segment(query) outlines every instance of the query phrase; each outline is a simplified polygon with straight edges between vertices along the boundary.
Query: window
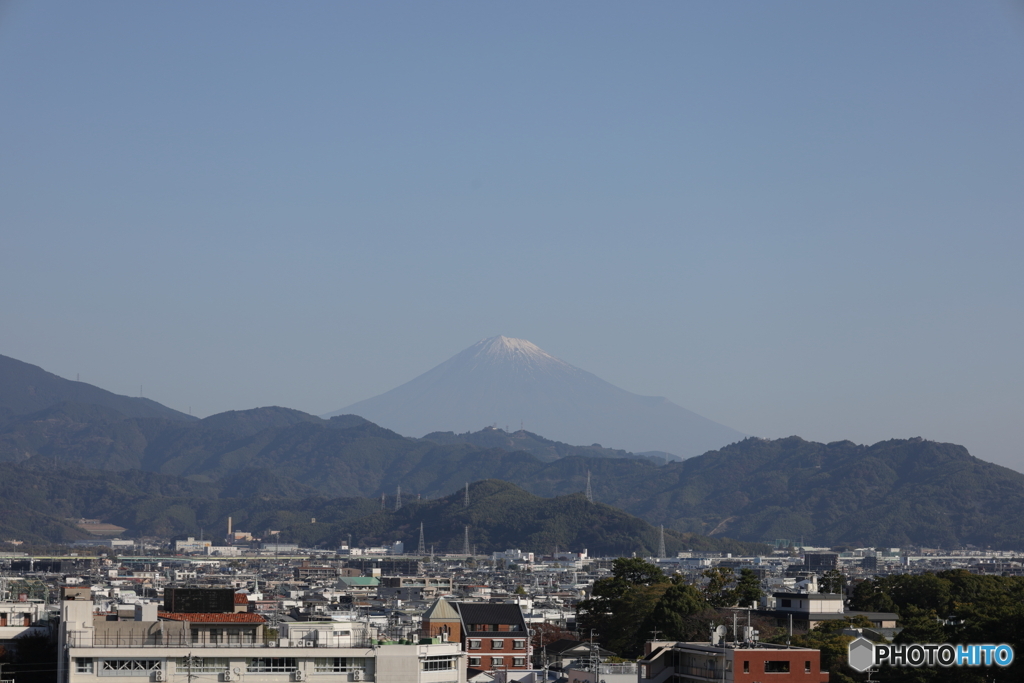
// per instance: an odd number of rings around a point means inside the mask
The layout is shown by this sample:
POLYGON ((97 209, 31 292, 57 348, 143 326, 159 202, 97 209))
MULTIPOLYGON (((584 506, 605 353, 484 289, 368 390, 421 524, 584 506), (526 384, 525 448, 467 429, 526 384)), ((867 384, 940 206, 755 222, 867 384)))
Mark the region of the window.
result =
POLYGON ((518 639, 513 641, 513 649, 525 649, 526 645, 525 644, 526 641, 522 639, 518 639))
POLYGON ((451 656, 427 656, 422 661, 421 671, 435 671, 454 670, 456 667, 456 658, 451 656))
POLYGON ((496 667, 500 667, 504 666, 504 657, 491 657, 492 668, 496 667))
POLYGON ((477 656, 472 656, 468 658, 468 666, 473 667, 481 667, 481 657, 477 656))
POLYGON ((469 649, 472 650, 477 649, 481 649, 482 643, 481 639, 469 639, 469 649))
POLYGON ((222 635, 223 631, 219 628, 211 628, 209 631, 209 643, 222 643, 222 635))
POLYGON ((513 657, 513 667, 526 667, 526 657, 513 657))
MULTIPOLYGON (((223 672, 229 670, 229 659, 225 658, 192 657, 191 673, 196 674, 214 674, 223 672)), ((188 658, 183 657, 177 659, 175 665, 177 673, 184 674, 189 673, 188 658)))
POLYGON ((93 659, 91 658, 76 658, 76 673, 84 673, 91 674, 94 672, 93 659))
POLYGON ((805 661, 805 665, 804 669, 805 673, 811 673, 811 662, 809 661, 805 661))
POLYGON ((354 671, 365 671, 365 658, 335 657, 333 658, 317 658, 314 662, 314 673, 348 673, 354 671))
POLYGON ((247 672, 252 673, 281 673, 292 672, 298 670, 296 658, 253 658, 249 660, 247 667, 247 672))
POLYGON ((749 660, 745 660, 743 663, 743 673, 749 673, 750 671, 750 664, 749 660))
POLYGON ((491 649, 495 650, 499 650, 503 649, 504 645, 504 639, 491 639, 491 649))
POLYGON ((770 660, 764 662, 764 669, 765 673, 790 673, 790 661, 770 660))
POLYGON ((781 606, 784 607, 791 607, 792 605, 792 600, 790 599, 781 599, 781 606))
POLYGON ((148 676, 151 672, 162 670, 161 661, 157 660, 127 659, 103 659, 101 663, 99 674, 101 676, 148 676))

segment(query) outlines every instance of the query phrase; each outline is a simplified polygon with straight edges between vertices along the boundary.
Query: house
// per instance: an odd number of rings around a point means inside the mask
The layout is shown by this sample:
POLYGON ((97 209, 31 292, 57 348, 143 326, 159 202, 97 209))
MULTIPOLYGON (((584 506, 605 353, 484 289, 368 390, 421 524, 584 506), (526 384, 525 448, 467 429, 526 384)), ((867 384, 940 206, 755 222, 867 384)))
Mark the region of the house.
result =
POLYGON ((487 603, 449 602, 441 597, 423 614, 421 632, 424 636, 441 638, 450 642, 460 642, 468 657, 468 667, 488 671, 508 671, 529 669, 531 665, 532 648, 526 623, 519 605, 512 603, 487 603))

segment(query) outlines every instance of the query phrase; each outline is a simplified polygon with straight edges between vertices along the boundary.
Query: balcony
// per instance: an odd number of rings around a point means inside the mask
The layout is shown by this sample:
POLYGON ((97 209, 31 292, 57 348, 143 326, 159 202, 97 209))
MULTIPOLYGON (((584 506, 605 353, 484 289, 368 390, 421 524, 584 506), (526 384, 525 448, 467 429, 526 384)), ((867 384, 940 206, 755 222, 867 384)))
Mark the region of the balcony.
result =
POLYGON ((201 639, 194 639, 184 634, 165 634, 139 635, 117 634, 107 636, 99 635, 84 631, 69 631, 68 636, 68 646, 74 648, 168 648, 201 649, 250 648, 256 649, 271 648, 302 649, 346 648, 369 649, 373 644, 370 638, 351 636, 321 638, 314 640, 292 639, 283 638, 266 641, 255 641, 251 639, 225 636, 218 642, 201 639))

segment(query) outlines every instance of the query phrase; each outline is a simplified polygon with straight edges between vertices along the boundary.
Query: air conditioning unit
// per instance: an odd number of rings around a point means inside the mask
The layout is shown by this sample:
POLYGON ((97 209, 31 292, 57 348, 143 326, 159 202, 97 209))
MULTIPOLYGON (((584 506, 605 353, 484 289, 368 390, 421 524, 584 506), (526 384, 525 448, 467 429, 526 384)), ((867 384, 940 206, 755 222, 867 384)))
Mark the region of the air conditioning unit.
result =
POLYGON ((303 670, 298 670, 294 672, 294 681, 300 682, 305 680, 305 674, 303 670))
POLYGON ((351 681, 363 681, 363 670, 355 670, 351 672, 351 681))
POLYGON ((222 680, 226 683, 231 683, 234 679, 232 673, 229 671, 227 671, 222 674, 222 680))
POLYGON ((157 683, 163 683, 165 680, 164 672, 161 670, 156 670, 154 674, 153 680, 157 683))

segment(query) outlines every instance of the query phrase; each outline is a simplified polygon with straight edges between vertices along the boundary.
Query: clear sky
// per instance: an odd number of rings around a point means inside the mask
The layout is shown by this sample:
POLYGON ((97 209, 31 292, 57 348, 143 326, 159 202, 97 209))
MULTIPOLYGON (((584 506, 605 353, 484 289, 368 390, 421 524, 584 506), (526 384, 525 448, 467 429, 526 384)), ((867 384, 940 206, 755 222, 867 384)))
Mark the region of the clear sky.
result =
POLYGON ((388 390, 487 336, 527 338, 553 354, 635 393, 661 396, 748 434, 862 442, 917 436, 963 444, 979 457, 1024 470, 1024 5, 1008 2, 490 3, 0 2, 0 353, 121 393, 138 394, 199 415, 263 405, 282 405, 321 414, 388 390))

